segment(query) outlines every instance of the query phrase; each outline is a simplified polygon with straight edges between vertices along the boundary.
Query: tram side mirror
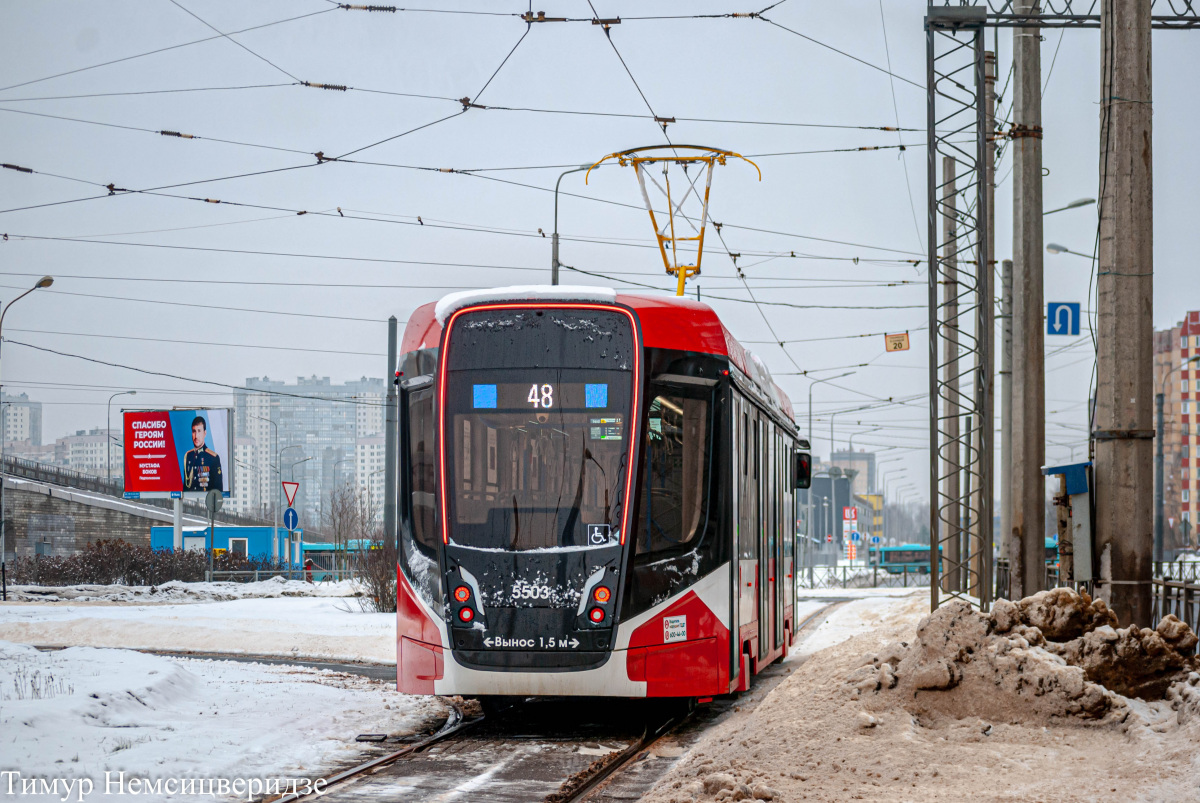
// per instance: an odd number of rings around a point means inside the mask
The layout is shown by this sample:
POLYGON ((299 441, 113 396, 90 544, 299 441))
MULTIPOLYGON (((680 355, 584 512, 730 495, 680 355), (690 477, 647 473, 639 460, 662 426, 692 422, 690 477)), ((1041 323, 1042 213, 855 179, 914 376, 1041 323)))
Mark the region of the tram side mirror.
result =
POLYGON ((811 485, 811 455, 806 452, 798 452, 793 452, 793 487, 796 489, 808 489, 811 485))

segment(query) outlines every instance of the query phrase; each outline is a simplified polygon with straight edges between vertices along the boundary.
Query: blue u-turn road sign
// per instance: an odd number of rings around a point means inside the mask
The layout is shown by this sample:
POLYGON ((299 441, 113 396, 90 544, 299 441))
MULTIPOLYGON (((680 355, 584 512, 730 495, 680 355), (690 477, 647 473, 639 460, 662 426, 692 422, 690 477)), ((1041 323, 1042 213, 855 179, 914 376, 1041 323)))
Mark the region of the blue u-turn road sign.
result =
POLYGON ((1047 335, 1080 335, 1080 324, 1081 304, 1077 302, 1047 302, 1047 335))
POLYGON ((283 517, 283 522, 286 528, 290 531, 297 529, 298 523, 298 515, 294 508, 288 507, 285 511, 283 517))

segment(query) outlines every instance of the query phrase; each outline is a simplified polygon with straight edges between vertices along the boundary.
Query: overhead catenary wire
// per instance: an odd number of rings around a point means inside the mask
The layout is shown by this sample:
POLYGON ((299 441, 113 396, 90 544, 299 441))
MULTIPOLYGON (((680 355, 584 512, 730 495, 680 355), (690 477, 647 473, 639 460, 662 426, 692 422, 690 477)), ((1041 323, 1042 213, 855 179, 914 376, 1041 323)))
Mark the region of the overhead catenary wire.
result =
POLYGON ((828 50, 832 51, 877 71, 881 72, 920 89, 925 90, 924 84, 918 83, 895 73, 890 70, 879 66, 830 45, 805 34, 787 27, 765 17, 759 16, 763 21, 828 50))
MULTIPOLYGON (((338 157, 325 159, 316 163, 310 163, 166 185, 142 189, 119 188, 112 183, 107 184, 45 173, 41 174, 88 183, 106 190, 105 194, 25 206, 0 210, 0 214, 76 203, 129 194, 149 194, 164 190, 310 168, 336 161, 343 161, 350 164, 364 164, 426 170, 447 173, 454 173, 550 193, 555 191, 551 188, 463 171, 429 168, 356 160, 346 160, 338 157)), ((774 235, 912 255, 919 258, 924 255, 917 252, 838 240, 729 223, 715 223, 718 229, 723 226, 774 235)), ((643 211, 642 206, 568 192, 562 192, 567 196, 643 211)), ((201 200, 211 203, 217 203, 221 201, 206 198, 201 200)), ((281 209, 263 205, 256 208, 271 209, 281 209)), ((254 207, 251 204, 232 204, 254 207)), ((30 173, 40 172, 26 169, 30 173)))
MULTIPOLYGON (((92 196, 91 199, 120 195, 139 194, 171 198, 203 203, 291 213, 298 216, 311 215, 322 217, 389 223, 404 225, 480 232, 532 238, 545 237, 543 233, 530 231, 523 232, 514 230, 482 227, 468 225, 426 224, 418 216, 411 216, 411 220, 384 219, 354 214, 348 215, 339 207, 334 210, 309 210, 202 197, 161 192, 164 188, 138 189, 117 188, 111 185, 103 185, 107 192, 106 196, 92 196)), ((565 236, 561 239, 567 240, 652 249, 653 245, 646 243, 565 236)), ((800 259, 818 258, 793 252, 767 252, 746 250, 745 255, 800 259)), ((43 174, 98 186, 102 186, 100 182, 90 181, 54 174, 43 174)), ((775 232, 767 232, 773 234, 834 242, 839 242, 830 239, 775 232)), ((714 224, 718 231, 725 225, 738 229, 755 230, 751 227, 745 227, 734 224, 714 224)), ((878 250, 892 250, 879 247, 859 244, 841 243, 842 244, 878 250)), ((207 182, 199 181, 166 186, 166 188, 189 186, 207 182)), ((40 172, 28 168, 4 165, 27 173, 34 174, 40 172)), ((504 183, 517 183, 491 177, 482 177, 487 179, 504 183)), ((917 265, 921 260, 893 260, 917 265)), ((840 257, 856 263, 862 260, 858 257, 840 257)), ((277 171, 260 171, 263 172, 277 172, 294 168, 281 168, 277 171)), ((879 263, 884 261, 876 258, 868 261, 879 263)), ((384 214, 391 218, 398 217, 384 213, 370 213, 374 214, 384 214)), ((633 206, 617 202, 610 202, 622 206, 633 206)), ((34 206, 20 209, 38 208, 38 204, 34 206)), ((54 206, 56 202, 51 202, 46 206, 54 206)), ((536 189, 540 189, 533 185, 527 185, 536 189)), ((819 257, 834 259, 839 257, 819 257)), ((15 209, 1 211, 20 211, 15 209)))
POLYGON ((301 80, 294 75, 235 39, 231 35, 221 31, 211 24, 184 6, 177 0, 170 0, 171 3, 210 29, 219 34, 224 38, 236 45, 246 52, 280 72, 296 81, 301 80))
MULTIPOLYGON (((899 133, 900 127, 900 122, 897 99, 895 89, 895 79, 893 75, 886 26, 886 18, 883 5, 883 0, 879 0, 879 6, 884 43, 889 75, 889 87, 891 92, 896 128, 899 133)), ((904 149, 902 146, 900 158, 904 173, 907 191, 907 197, 912 215, 912 220, 917 237, 918 247, 921 247, 924 241, 921 233, 912 192, 911 182, 904 153, 904 149)), ((900 141, 901 135, 897 132, 897 140, 900 141)))
MULTIPOLYGON (((460 290, 477 289, 477 285, 419 284, 397 284, 385 281, 367 282, 280 280, 273 281, 238 279, 192 278, 177 278, 161 276, 137 276, 66 274, 55 272, 56 279, 73 279, 87 281, 182 284, 197 285, 219 285, 281 287, 308 287, 334 289, 356 289, 377 290, 394 289, 417 290, 460 290)), ((896 286, 898 283, 861 283, 836 285, 760 285, 756 289, 840 290, 850 288, 855 289, 896 286)), ((706 289, 722 290, 741 289, 738 285, 726 287, 706 285, 706 289)), ((42 273, 8 272, 8 276, 42 276, 42 273)), ((625 275, 644 275, 644 272, 625 272, 625 275)), ((609 274, 616 276, 617 272, 609 274)))
POLYGON ((387 357, 384 353, 329 349, 320 349, 288 345, 287 346, 247 343, 230 343, 190 340, 171 339, 159 337, 145 337, 35 329, 12 328, 7 331, 61 336, 93 338, 160 343, 165 343, 200 346, 268 350, 348 356, 387 357))
MULTIPOLYGON (((343 153, 336 159, 341 159, 429 128, 467 113, 471 108, 471 98, 462 98, 462 110, 397 134, 343 153)), ((507 63, 510 58, 527 36, 532 27, 527 25, 525 31, 478 92, 475 94, 476 99, 482 94, 507 63)))
POLYGON ((9 85, 0 88, 0 93, 13 89, 107 66, 214 40, 227 36, 245 33, 328 13, 337 9, 329 8, 257 25, 241 29, 224 34, 211 36, 107 61, 9 85))
POLYGON ((295 82, 284 82, 280 83, 240 85, 228 86, 179 88, 155 90, 136 90, 116 92, 104 92, 69 95, 42 96, 0 99, 5 103, 33 102, 42 101, 83 99, 113 97, 122 97, 199 92, 230 91, 286 87, 295 86, 295 82))
MULTIPOLYGON (((110 300, 116 301, 205 309, 218 311, 263 314, 313 319, 321 319, 373 324, 385 324, 382 319, 314 313, 306 313, 278 310, 269 310, 184 302, 117 296, 50 289, 44 289, 41 293, 110 300)), ((24 288, 20 286, 4 284, 0 286, 5 288, 19 290, 24 288)))
MULTIPOLYGON (((313 152, 300 149, 218 138, 162 129, 156 129, 90 120, 74 117, 30 111, 23 109, 11 109, 0 105, 0 112, 60 120, 111 128, 127 130, 188 140, 202 140, 245 147, 300 154, 308 156, 313 152)), ((0 103, 8 102, 0 98, 0 103)))
MULTIPOLYGON (((898 332, 898 329, 887 332, 878 332, 825 337, 792 339, 785 339, 782 343, 797 343, 814 342, 883 336, 898 332)), ((777 344, 777 341, 758 341, 749 340, 741 342, 752 345, 757 344, 777 344)), ((922 331, 928 329, 927 325, 918 327, 906 328, 906 332, 922 331)))
MULTIPOLYGON (((319 85, 308 81, 208 87, 188 87, 154 90, 130 90, 124 91, 24 97, 0 99, 4 103, 31 102, 203 92, 303 87, 314 87, 319 85)), ((784 127, 912 133, 921 133, 924 129, 879 125, 850 124, 772 120, 755 120, 674 115, 675 122, 689 122, 751 126, 784 127)), ((630 119, 654 119, 651 115, 635 113, 488 104, 474 104, 473 108, 484 110, 573 116, 604 117, 630 119)), ((337 87, 349 92, 432 100, 460 104, 462 99, 448 96, 345 85, 337 87)), ((536 166, 529 168, 492 168, 497 169, 563 169, 573 164, 536 166)))
POLYGON ((349 397, 335 397, 319 396, 237 385, 216 381, 183 376, 166 372, 142 368, 58 350, 6 338, 4 342, 13 345, 21 346, 42 352, 149 375, 158 376, 182 381, 216 386, 238 391, 311 400, 350 404, 361 406, 384 407, 385 404, 377 402, 368 402, 349 397))

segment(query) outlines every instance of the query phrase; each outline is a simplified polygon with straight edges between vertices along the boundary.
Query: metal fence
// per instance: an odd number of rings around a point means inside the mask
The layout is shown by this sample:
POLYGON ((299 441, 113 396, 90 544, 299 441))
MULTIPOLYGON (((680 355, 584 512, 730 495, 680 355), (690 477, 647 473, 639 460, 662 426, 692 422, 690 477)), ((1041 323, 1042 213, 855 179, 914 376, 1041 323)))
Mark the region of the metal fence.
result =
POLYGON ((213 571, 210 578, 214 582, 233 582, 244 583, 257 582, 275 577, 282 577, 286 579, 303 580, 311 579, 314 583, 329 582, 336 582, 349 579, 355 579, 357 575, 352 569, 324 569, 317 567, 307 572, 302 568, 297 567, 292 569, 284 568, 274 569, 244 570, 234 571, 213 571))
MULTIPOLYGON (((1011 570, 1009 558, 998 558, 993 561, 994 571, 993 577, 994 587, 993 599, 1011 599, 1011 570)), ((1044 587, 1048 589, 1057 587, 1059 579, 1059 568, 1054 565, 1047 565, 1045 569, 1044 587)))
POLYGON ((858 566, 813 566, 798 569, 798 587, 802 589, 865 588, 900 588, 929 586, 929 572, 914 572, 904 568, 896 574, 877 566, 868 567, 858 566))
POLYGON ((1153 615, 1155 624, 1167 615, 1173 614, 1195 631, 1200 620, 1200 561, 1181 561, 1156 564, 1152 588, 1153 600, 1153 615))

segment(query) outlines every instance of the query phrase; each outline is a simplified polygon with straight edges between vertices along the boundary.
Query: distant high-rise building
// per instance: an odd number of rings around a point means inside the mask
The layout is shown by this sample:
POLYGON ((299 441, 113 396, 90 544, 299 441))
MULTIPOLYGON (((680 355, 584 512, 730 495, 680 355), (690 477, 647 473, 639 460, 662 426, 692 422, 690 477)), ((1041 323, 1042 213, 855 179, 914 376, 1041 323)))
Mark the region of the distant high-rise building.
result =
POLYGON ((236 437, 253 439, 254 478, 250 479, 248 509, 269 513, 275 503, 282 502, 279 479, 301 482, 295 504, 305 527, 319 527, 331 493, 341 485, 357 482, 357 440, 383 432, 385 389, 383 378, 363 378, 335 385, 328 377, 299 377, 294 385, 264 377, 246 379, 245 390, 234 391, 236 437))
POLYGON ((1155 332, 1154 353, 1154 393, 1164 392, 1164 474, 1164 546, 1166 550, 1195 546, 1198 542, 1196 530, 1200 508, 1200 484, 1197 477, 1200 466, 1196 450, 1200 448, 1200 380, 1200 368, 1195 363, 1185 364, 1192 357, 1200 353, 1200 311, 1190 311, 1181 322, 1171 329, 1155 332))
POLYGON ((103 477, 108 476, 111 466, 111 476, 115 481, 123 476, 123 461, 122 450, 118 431, 101 428, 94 428, 89 430, 79 430, 74 434, 57 439, 55 443, 55 463, 77 472, 103 477))
POLYGON ((0 398, 0 410, 2 410, 2 424, 3 438, 5 442, 27 441, 33 446, 40 446, 42 442, 42 406, 40 402, 30 400, 27 394, 23 393, 15 396, 5 393, 0 398))
POLYGON ((228 505, 234 512, 244 515, 264 515, 263 505, 259 490, 258 476, 261 470, 257 462, 257 445, 254 438, 234 436, 234 483, 228 505))
POLYGON ((368 505, 368 510, 376 521, 382 522, 383 506, 385 438, 383 434, 359 438, 356 445, 355 477, 359 492, 368 505))
POLYGON ((852 484, 852 493, 859 496, 875 493, 875 479, 876 457, 874 453, 861 451, 833 451, 831 458, 832 465, 842 469, 856 472, 852 484))

